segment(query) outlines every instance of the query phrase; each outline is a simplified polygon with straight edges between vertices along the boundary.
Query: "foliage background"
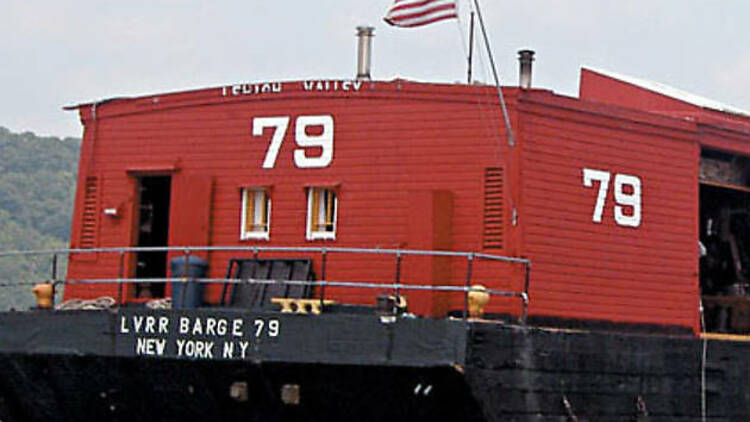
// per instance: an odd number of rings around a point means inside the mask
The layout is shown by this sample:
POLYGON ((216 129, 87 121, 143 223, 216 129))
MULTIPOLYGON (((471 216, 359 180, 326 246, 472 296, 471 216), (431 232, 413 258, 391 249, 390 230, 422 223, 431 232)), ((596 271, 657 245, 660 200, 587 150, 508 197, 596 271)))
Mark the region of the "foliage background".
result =
MULTIPOLYGON (((0 126, 0 251, 66 248, 68 243, 76 178, 80 140, 75 138, 40 137, 30 132, 14 133, 0 126)), ((51 257, 0 257, 0 283, 12 283, 20 281, 31 284, 51 278, 51 257)), ((0 310, 24 309, 33 304, 31 285, 0 287, 0 310)), ((64 264, 65 260, 61 258, 60 263, 64 264)))

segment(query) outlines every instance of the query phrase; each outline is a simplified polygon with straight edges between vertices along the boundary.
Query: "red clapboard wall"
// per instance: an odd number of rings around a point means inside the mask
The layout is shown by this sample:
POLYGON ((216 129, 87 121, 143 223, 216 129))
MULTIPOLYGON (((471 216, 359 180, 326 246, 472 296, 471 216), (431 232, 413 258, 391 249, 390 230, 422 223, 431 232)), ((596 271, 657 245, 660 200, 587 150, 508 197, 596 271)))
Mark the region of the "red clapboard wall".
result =
MULTIPOLYGON (((679 104, 625 84, 584 72, 580 100, 541 90, 504 89, 517 144, 509 147, 495 90, 489 87, 405 82, 308 81, 271 84, 248 84, 79 106, 85 128, 71 246, 84 248, 134 245, 137 177, 156 174, 171 175, 170 246, 321 246, 455 250, 525 257, 532 259, 531 315, 681 326, 698 330, 698 167, 701 145, 749 153, 747 123, 719 112, 679 104), (295 123, 300 116, 331 116, 334 129, 334 159, 324 168, 298 168, 295 164, 295 123), (335 240, 305 240, 308 186, 332 187, 338 195, 338 220, 335 240), (272 200, 269 240, 240 240, 241 188, 266 187, 272 200), (272 128, 254 137, 252 121, 259 117, 288 117, 290 122, 272 169, 262 167, 273 133, 272 128), (104 209, 118 209, 117 217, 102 214, 104 209)), ((396 276, 394 256, 332 254, 328 256, 326 280, 392 282, 396 276)), ((463 285, 468 265, 464 259, 406 257, 402 263, 402 283, 463 285)), ((99 253, 70 257, 69 279, 102 278, 133 274, 133 256, 99 253)), ((523 267, 476 261, 470 282, 498 289, 520 290, 523 286, 523 267)), ((410 309, 421 314, 440 316, 463 305, 461 294, 409 294, 410 309)), ((340 301, 373 304, 378 291, 332 288, 325 295, 340 301)), ((66 289, 67 298, 118 294, 115 285, 70 285, 66 289)), ((228 260, 238 252, 208 253, 211 277, 224 277, 228 260)), ((520 312, 518 300, 494 298, 489 312, 520 312)), ((304 257, 303 253, 264 253, 264 257, 304 257)), ((220 287, 212 286, 208 299, 218 302, 220 287)), ((319 148, 304 151, 309 156, 318 156, 319 148)), ((322 262, 313 254, 317 273, 322 262)))
MULTIPOLYGON (((303 82, 279 84, 281 92, 231 95, 222 88, 104 103, 79 108, 85 131, 80 180, 95 174, 99 179, 97 241, 84 244, 85 192, 79 189, 71 247, 112 247, 135 244, 136 177, 147 175, 172 175, 170 246, 324 246, 481 251, 483 246, 485 200, 482 196, 487 169, 504 169, 507 149, 496 97, 491 88, 420 84, 397 81, 390 83, 363 83, 358 91, 305 91, 303 82), (330 115, 334 122, 334 157, 326 168, 296 168, 294 161, 296 119, 312 115, 330 115), (312 186, 333 187, 338 195, 338 221, 335 240, 305 240, 307 204, 306 188, 312 186), (240 240, 241 189, 245 187, 267 187, 272 201, 270 240, 240 240), (261 136, 253 136, 252 118, 288 116, 290 122, 273 168, 262 168, 274 129, 268 127, 261 136), (201 177, 202 183, 191 198, 189 186, 201 177), (103 216, 103 209, 118 208, 118 217, 103 216), (209 220, 208 233, 199 227, 209 220)), ((395 272, 394 256, 328 254, 326 279, 342 281, 394 282, 395 272)), ((464 284, 467 263, 461 259, 404 257, 401 282, 427 284, 464 284)), ((71 257, 69 279, 116 277, 120 256, 111 252, 71 257)), ((442 314, 464 303, 460 295, 409 294, 410 309, 423 313, 442 314)), ((499 254, 516 254, 510 247, 512 233, 503 233, 509 213, 500 199, 490 212, 493 243, 487 252, 499 254)), ((473 280, 482 283, 507 283, 508 264, 477 263, 473 280)), ((338 300, 373 304, 378 291, 329 288, 325 295, 338 300)), ((71 285, 66 290, 67 297, 116 295, 115 285, 71 285)), ((211 277, 224 277, 229 258, 252 253, 216 252, 209 254, 211 277)), ((124 256, 124 274, 133 276, 133 256, 124 256)), ((299 253, 266 253, 265 257, 305 257, 299 253)), ((219 301, 219 287, 208 293, 211 301, 219 301)), ((310 157, 320 153, 311 148, 310 157)))
POLYGON ((596 106, 561 97, 536 95, 521 99, 523 142, 522 189, 523 251, 533 259, 531 311, 536 314, 638 323, 697 326, 699 297, 698 282, 698 150, 694 124, 613 107, 596 106))

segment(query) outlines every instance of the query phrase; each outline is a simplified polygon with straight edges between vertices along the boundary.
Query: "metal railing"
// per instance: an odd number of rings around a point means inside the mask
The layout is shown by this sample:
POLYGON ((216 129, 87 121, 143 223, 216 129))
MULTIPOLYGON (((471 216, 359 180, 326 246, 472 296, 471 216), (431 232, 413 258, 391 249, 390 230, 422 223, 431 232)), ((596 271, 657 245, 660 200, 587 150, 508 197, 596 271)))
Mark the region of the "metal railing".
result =
MULTIPOLYGON (((531 263, 530 259, 472 252, 465 252, 399 249, 323 247, 234 246, 207 246, 205 247, 115 247, 76 249, 56 249, 0 252, 0 259, 22 256, 51 256, 51 278, 47 281, 56 285, 65 284, 118 284, 118 294, 116 302, 119 306, 124 303, 123 286, 129 283, 178 283, 197 282, 201 283, 260 284, 281 284, 319 287, 320 302, 325 301, 326 287, 357 288, 391 290, 396 297, 403 290, 443 292, 464 292, 463 317, 468 317, 469 293, 477 288, 471 286, 474 269, 474 263, 478 260, 524 265, 523 291, 510 291, 491 289, 481 290, 493 296, 520 298, 522 305, 522 309, 519 321, 526 325, 528 314, 531 263), (226 278, 192 278, 188 276, 189 256, 197 252, 238 252, 251 253, 256 260, 261 253, 278 252, 290 252, 320 255, 320 280, 316 281, 233 278, 228 274, 226 278), (327 280, 326 275, 329 254, 363 254, 390 255, 394 257, 395 275, 393 283, 383 283, 368 281, 345 281, 327 280), (464 285, 433 285, 402 283, 402 260, 407 256, 462 258, 466 260, 466 272, 464 285), (182 277, 142 278, 125 277, 127 255, 131 253, 147 253, 149 252, 183 253, 185 266, 182 277), (60 279, 59 268, 59 258, 63 256, 101 254, 117 254, 118 260, 117 277, 112 278, 60 279)), ((0 280, 0 287, 7 286, 30 285, 40 282, 10 282, 0 280)), ((182 289, 183 295, 186 289, 182 289)))

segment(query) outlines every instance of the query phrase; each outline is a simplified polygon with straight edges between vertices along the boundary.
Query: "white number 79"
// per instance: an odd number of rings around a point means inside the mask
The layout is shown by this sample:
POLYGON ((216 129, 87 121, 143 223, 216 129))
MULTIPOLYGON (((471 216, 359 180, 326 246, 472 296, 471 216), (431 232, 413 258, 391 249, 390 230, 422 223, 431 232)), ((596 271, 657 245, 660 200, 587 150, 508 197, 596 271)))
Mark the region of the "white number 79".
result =
MULTIPOLYGON (((641 222, 642 196, 640 178, 636 176, 623 174, 616 174, 614 181, 614 198, 616 204, 614 208, 614 216, 615 222, 619 225, 629 227, 639 227, 641 222), (633 212, 629 215, 624 212, 624 207, 630 207, 633 212), (624 186, 629 186, 631 192, 625 192, 624 186)), ((606 171, 584 168, 583 171, 583 185, 586 187, 593 187, 593 182, 598 180, 599 186, 596 201, 592 217, 592 221, 596 223, 601 223, 608 190, 611 173, 606 171)))
MULTIPOLYGON (((333 158, 333 127, 334 123, 332 115, 314 115, 310 116, 299 116, 295 122, 295 142, 300 148, 294 151, 294 163, 299 168, 321 168, 330 165, 333 158), (322 150, 318 157, 308 157, 304 147, 318 147, 322 150), (306 131, 308 127, 314 127, 318 126, 322 128, 320 135, 308 135, 306 131)), ((269 169, 274 168, 280 148, 289 125, 290 116, 280 116, 278 117, 257 117, 253 119, 252 128, 253 136, 262 136, 265 128, 270 127, 275 128, 261 168, 269 169)))

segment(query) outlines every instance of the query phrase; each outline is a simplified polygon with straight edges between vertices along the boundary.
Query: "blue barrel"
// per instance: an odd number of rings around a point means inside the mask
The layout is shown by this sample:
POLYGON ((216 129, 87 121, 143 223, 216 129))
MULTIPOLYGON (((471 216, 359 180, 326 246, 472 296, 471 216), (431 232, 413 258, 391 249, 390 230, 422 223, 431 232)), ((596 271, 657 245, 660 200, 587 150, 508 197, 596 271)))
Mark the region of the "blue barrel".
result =
POLYGON ((196 278, 205 278, 208 270, 208 262, 200 257, 191 255, 187 256, 187 266, 185 255, 170 260, 170 270, 172 278, 179 278, 184 277, 187 269, 188 282, 172 282, 172 305, 173 309, 190 309, 200 307, 203 302, 203 295, 204 287, 203 283, 195 281, 196 278))

